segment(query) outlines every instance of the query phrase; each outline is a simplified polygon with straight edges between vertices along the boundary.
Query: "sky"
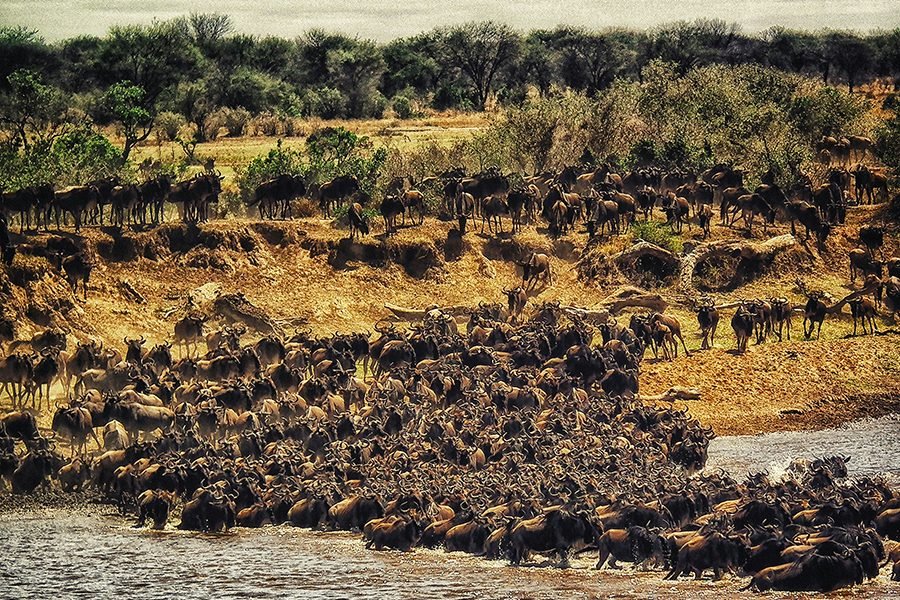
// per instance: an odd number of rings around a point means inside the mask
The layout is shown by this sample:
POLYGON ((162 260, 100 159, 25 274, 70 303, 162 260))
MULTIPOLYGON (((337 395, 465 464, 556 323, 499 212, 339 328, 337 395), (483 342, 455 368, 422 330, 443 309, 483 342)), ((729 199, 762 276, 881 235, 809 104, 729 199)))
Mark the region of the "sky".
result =
POLYGON ((800 29, 847 28, 865 31, 878 28, 900 27, 900 0, 636 0, 500 0, 496 1, 478 0, 193 0, 0 0, 0 25, 22 25, 38 30, 45 39, 52 41, 84 34, 104 35, 112 24, 148 23, 155 19, 167 19, 193 12, 218 12, 230 15, 238 32, 253 34, 294 37, 311 28, 321 28, 381 41, 412 35, 439 26, 474 20, 498 20, 522 30, 553 27, 562 24, 599 28, 610 26, 645 28, 681 19, 718 18, 739 23, 745 32, 758 32, 776 24, 800 29))

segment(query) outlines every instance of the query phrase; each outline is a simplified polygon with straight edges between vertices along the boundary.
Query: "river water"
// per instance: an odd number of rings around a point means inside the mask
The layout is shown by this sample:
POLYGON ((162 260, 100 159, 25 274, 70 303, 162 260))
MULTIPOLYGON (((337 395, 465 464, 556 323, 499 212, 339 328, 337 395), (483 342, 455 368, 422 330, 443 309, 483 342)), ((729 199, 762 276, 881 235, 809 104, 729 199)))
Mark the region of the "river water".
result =
MULTIPOLYGON (((463 555, 417 549, 412 553, 366 551, 357 534, 309 532, 285 526, 255 530, 237 529, 228 534, 205 535, 169 530, 158 532, 132 529, 120 516, 108 513, 106 507, 90 506, 73 512, 60 509, 14 510, 0 514, 0 598, 104 598, 113 596, 144 599, 317 598, 389 599, 394 598, 634 598, 690 596, 694 598, 719 598, 737 596, 748 579, 727 578, 720 582, 684 580, 664 583, 661 572, 592 570, 595 557, 586 555, 574 561, 573 568, 564 570, 548 565, 513 568, 500 561, 492 562, 463 555)), ((894 416, 858 422, 837 430, 719 438, 710 447, 709 468, 723 468, 737 476, 764 469, 777 476, 793 459, 835 454, 851 454, 851 476, 883 473, 900 482, 900 418, 894 416)), ((839 595, 870 598, 900 597, 900 583, 889 582, 886 568, 877 580, 839 595)))

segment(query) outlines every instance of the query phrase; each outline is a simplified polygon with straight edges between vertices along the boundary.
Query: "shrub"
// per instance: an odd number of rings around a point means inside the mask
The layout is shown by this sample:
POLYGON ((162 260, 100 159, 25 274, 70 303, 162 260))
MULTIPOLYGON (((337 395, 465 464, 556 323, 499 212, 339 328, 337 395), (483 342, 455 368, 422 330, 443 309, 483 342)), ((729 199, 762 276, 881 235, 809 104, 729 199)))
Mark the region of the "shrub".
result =
POLYGON ((247 166, 236 170, 236 182, 240 191, 240 198, 245 201, 249 199, 258 185, 262 182, 282 174, 293 174, 306 175, 307 168, 300 152, 294 149, 284 147, 280 138, 275 147, 266 154, 253 158, 247 166))
POLYGON ((221 110, 224 126, 228 132, 228 137, 241 137, 247 132, 247 128, 252 116, 250 112, 241 106, 236 108, 226 108, 221 110))
POLYGON ((270 112, 264 112, 256 116, 253 120, 253 126, 255 134, 271 137, 278 135, 280 130, 281 122, 277 115, 270 112))
POLYGON ((163 141, 174 141, 178 136, 181 130, 186 124, 186 119, 179 113, 166 111, 158 114, 155 120, 155 126, 157 138, 163 141))
POLYGON ((392 102, 392 108, 397 118, 404 119, 409 119, 414 117, 415 113, 410 99, 404 96, 396 96, 392 102))
POLYGON ((632 226, 632 233, 634 241, 641 239, 675 253, 680 253, 684 247, 681 238, 674 234, 668 225, 654 221, 635 221, 632 226))
POLYGON ((205 117, 203 124, 203 138, 207 141, 213 141, 217 139, 221 130, 225 124, 225 109, 220 109, 205 117))

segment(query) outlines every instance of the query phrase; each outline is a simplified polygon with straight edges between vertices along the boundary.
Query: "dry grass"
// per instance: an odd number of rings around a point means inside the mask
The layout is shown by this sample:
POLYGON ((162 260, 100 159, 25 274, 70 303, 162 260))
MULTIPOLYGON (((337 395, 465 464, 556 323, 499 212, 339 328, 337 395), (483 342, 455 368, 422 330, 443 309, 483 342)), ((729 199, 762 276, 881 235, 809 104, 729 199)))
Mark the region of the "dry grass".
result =
MULTIPOLYGON (((304 148, 307 136, 318 129, 326 127, 343 127, 355 133, 369 137, 374 144, 396 148, 402 151, 433 143, 448 146, 465 139, 485 126, 490 118, 487 114, 444 112, 409 120, 389 119, 359 120, 330 120, 312 119, 302 122, 299 136, 282 138, 285 147, 304 148)), ((221 137, 212 142, 197 144, 195 155, 199 157, 212 157, 228 181, 233 178, 235 168, 246 164, 253 158, 275 148, 279 136, 244 136, 235 138, 221 137)), ((180 160, 185 156, 176 142, 158 144, 151 139, 136 147, 133 153, 133 161, 138 162, 148 157, 168 161, 180 160)), ((109 134, 117 145, 121 145, 121 141, 111 129, 109 134)))

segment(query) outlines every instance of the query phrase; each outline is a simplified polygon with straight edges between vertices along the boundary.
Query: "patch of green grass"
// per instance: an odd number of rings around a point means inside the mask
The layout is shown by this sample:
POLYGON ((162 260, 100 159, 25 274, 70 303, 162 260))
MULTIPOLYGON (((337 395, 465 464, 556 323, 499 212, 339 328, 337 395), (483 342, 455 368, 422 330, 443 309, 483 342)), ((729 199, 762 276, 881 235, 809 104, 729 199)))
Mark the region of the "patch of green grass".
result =
POLYGON ((672 232, 669 226, 659 222, 653 221, 637 221, 632 224, 632 233, 634 241, 640 239, 661 247, 674 253, 681 253, 683 246, 683 242, 681 238, 672 232))

